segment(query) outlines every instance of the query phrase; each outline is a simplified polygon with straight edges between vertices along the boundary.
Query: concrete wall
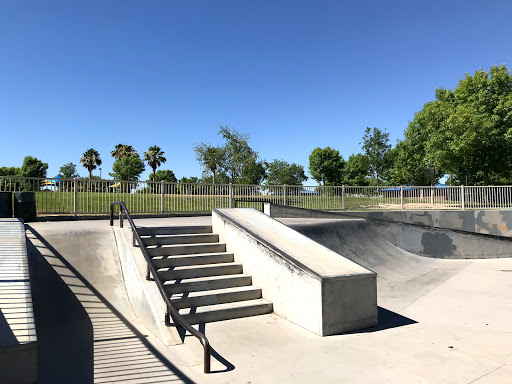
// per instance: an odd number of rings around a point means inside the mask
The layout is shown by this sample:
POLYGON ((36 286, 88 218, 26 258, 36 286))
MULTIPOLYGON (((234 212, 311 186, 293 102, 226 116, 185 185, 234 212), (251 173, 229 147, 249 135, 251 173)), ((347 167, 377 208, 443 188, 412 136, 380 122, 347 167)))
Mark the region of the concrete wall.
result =
POLYGON ((228 251, 234 253, 235 260, 243 263, 244 273, 251 275, 255 286, 262 288, 264 298, 273 302, 274 312, 290 321, 319 335, 324 336, 362 329, 377 325, 376 274, 313 241, 262 213, 253 209, 214 209, 212 215, 213 232, 219 234, 220 241, 226 243, 228 251))
POLYGON ((276 218, 340 218, 339 213, 322 211, 318 210, 306 209, 281 205, 270 203, 264 203, 264 210, 263 212, 269 216, 276 218))
POLYGON ((369 219, 370 223, 378 233, 388 241, 402 249, 418 255, 437 258, 456 259, 506 258, 512 256, 512 241, 508 238, 484 236, 469 232, 467 233, 440 228, 436 228, 390 221, 374 220, 369 219))
POLYGON ((133 235, 130 228, 114 228, 120 260, 126 288, 130 302, 135 313, 139 319, 156 337, 166 345, 174 345, 183 343, 175 327, 170 327, 165 325, 164 318, 166 311, 166 305, 157 287, 156 282, 145 280, 146 268, 146 263, 143 255, 139 248, 133 246, 133 235))
POLYGON ((344 212, 343 215, 404 223, 409 224, 416 224, 433 227, 489 235, 504 237, 512 237, 512 210, 491 210, 461 211, 429 211, 399 211, 377 212, 344 212))

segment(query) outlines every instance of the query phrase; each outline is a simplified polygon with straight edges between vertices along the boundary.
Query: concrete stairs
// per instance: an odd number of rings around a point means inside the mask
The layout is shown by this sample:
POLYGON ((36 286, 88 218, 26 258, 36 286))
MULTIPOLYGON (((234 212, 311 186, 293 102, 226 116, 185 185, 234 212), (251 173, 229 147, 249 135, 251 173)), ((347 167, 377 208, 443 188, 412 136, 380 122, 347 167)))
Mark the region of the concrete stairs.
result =
POLYGON ((273 311, 273 304, 262 298, 261 289, 253 286, 251 276, 244 274, 242 264, 234 262, 234 254, 226 252, 226 245, 219 243, 219 236, 212 233, 212 226, 187 226, 175 227, 137 228, 152 260, 153 264, 158 270, 159 276, 164 283, 164 288, 179 311, 190 324, 195 324, 232 319, 269 313, 273 311))

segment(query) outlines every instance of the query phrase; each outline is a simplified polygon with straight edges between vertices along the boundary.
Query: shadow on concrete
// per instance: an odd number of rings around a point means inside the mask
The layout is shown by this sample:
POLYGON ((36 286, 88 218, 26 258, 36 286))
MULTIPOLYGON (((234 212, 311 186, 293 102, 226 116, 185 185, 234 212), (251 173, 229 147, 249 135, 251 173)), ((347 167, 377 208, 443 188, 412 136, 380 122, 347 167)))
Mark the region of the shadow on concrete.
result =
MULTIPOLYGON (((221 370, 212 370, 211 373, 217 373, 233 371, 235 369, 235 365, 234 365, 222 356, 210 345, 211 352, 211 356, 225 366, 225 369, 221 370)), ((173 322, 173 326, 175 326, 182 342, 185 342, 185 337, 190 337, 195 339, 195 337, 189 333, 181 326, 173 322)), ((200 323, 197 329, 206 336, 206 323, 200 323)))
POLYGON ((165 357, 115 308, 55 249, 34 229, 27 226, 27 242, 31 267, 31 276, 34 286, 34 311, 38 340, 38 383, 94 383, 141 382, 148 383, 173 382, 194 383, 183 372, 165 357))
POLYGON ((395 312, 389 310, 382 307, 378 306, 378 326, 373 327, 358 331, 348 332, 352 334, 357 333, 367 333, 380 331, 388 329, 410 325, 418 323, 417 321, 401 315, 395 312))

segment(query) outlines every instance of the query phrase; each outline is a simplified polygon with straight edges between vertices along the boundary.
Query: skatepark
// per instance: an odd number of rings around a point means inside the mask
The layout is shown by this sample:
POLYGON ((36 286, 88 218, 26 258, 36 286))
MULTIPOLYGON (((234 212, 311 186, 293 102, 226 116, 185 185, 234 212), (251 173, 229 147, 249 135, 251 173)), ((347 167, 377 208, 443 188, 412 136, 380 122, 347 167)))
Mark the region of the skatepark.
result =
MULTIPOLYGON (((293 314, 279 315, 279 303, 274 299, 274 312, 229 320, 200 323, 194 326, 208 337, 212 347, 211 374, 203 374, 202 346, 190 335, 181 333, 181 340, 172 342, 173 335, 166 341, 143 317, 134 296, 138 289, 127 278, 127 271, 118 250, 119 231, 106 220, 35 222, 25 224, 37 344, 37 367, 38 383, 74 382, 129 382, 154 383, 177 382, 212 383, 309 383, 313 382, 386 383, 504 383, 512 373, 512 334, 509 329, 512 318, 512 241, 487 235, 448 230, 455 240, 445 250, 439 244, 435 252, 449 253, 449 257, 430 257, 413 253, 398 246, 413 250, 411 245, 396 239, 412 237, 419 231, 431 233, 437 229, 400 223, 399 229, 368 218, 338 215, 315 217, 277 217, 273 219, 335 253, 376 274, 378 323, 374 326, 322 337, 293 318, 293 314), (487 248, 484 256, 478 248, 478 243, 487 248), (464 250, 462 244, 471 244, 464 250)), ((135 219, 137 228, 203 226, 212 225, 212 216, 135 219)), ((298 317, 307 317, 315 310, 303 299, 298 317)), ((264 287, 263 299, 268 298, 264 287)))

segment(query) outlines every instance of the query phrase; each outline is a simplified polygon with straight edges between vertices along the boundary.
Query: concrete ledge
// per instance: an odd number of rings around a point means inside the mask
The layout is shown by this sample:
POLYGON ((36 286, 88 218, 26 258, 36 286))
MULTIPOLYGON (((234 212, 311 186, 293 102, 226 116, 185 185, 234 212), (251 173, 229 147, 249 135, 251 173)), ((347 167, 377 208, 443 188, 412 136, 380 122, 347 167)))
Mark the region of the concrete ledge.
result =
POLYGON ((115 227, 114 231, 126 288, 129 300, 136 315, 143 324, 161 341, 168 346, 174 345, 183 343, 175 327, 166 326, 164 320, 164 316, 166 312, 166 306, 157 287, 155 282, 146 280, 146 262, 142 253, 139 248, 133 246, 133 235, 130 228, 122 228, 115 227))
POLYGON ((28 264, 25 230, 23 222, 18 219, 0 219, 0 376, 1 382, 10 383, 34 383, 37 378, 37 341, 32 302, 31 288, 28 264))
POLYGON ((243 209, 214 209, 212 215, 212 224, 214 233, 218 233, 221 242, 225 242, 229 252, 234 252, 235 260, 243 263, 244 273, 251 275, 255 286, 262 288, 264 298, 273 302, 275 313, 302 327, 322 336, 337 334, 366 328, 377 325, 377 303, 376 274, 315 242, 279 222, 256 210, 243 209))

